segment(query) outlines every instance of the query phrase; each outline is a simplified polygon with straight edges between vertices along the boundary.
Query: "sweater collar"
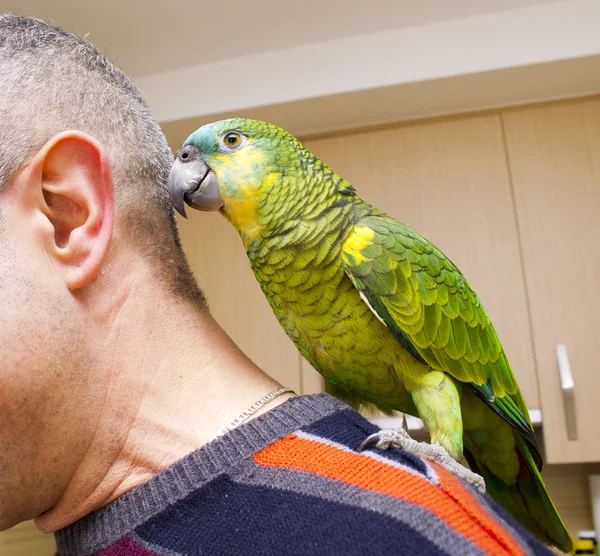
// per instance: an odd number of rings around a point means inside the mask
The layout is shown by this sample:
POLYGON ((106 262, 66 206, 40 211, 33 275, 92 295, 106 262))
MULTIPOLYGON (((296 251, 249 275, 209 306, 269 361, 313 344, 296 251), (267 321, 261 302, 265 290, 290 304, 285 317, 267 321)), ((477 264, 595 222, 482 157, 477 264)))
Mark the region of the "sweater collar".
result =
POLYGON ((69 526, 56 532, 55 537, 60 556, 85 556, 99 551, 132 532, 135 528, 220 475, 226 472, 279 438, 311 424, 336 412, 350 409, 346 404, 327 394, 296 396, 273 409, 205 445, 162 471, 145 483, 124 494, 108 505, 88 515, 69 526))

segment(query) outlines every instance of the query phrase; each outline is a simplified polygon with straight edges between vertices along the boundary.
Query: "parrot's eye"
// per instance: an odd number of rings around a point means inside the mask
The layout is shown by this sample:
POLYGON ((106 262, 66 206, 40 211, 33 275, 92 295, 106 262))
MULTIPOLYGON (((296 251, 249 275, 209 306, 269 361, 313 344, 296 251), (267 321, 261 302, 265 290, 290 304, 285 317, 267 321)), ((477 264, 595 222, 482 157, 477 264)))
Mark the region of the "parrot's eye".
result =
POLYGON ((223 138, 223 142, 226 147, 230 148, 234 148, 240 145, 242 141, 242 137, 240 133, 231 131, 225 134, 223 138))

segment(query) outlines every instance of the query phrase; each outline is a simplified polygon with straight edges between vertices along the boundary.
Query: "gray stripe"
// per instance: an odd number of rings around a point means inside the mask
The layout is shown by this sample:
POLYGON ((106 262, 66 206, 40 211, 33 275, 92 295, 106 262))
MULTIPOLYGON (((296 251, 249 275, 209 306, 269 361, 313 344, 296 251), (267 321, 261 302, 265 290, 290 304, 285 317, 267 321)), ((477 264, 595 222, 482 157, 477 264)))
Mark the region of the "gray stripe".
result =
POLYGON ((427 510, 414 504, 385 495, 367 491, 346 483, 325 478, 311 473, 289 469, 263 467, 250 460, 246 460, 231 480, 244 484, 279 489, 284 491, 317 497, 322 499, 379 513, 395 519, 407 525, 428 539, 440 549, 448 554, 471 556, 483 556, 485 553, 475 545, 452 529, 442 520, 427 510))
POLYGON ((58 551, 61 556, 88 556, 112 544, 169 506, 210 481, 220 474, 228 473, 235 474, 235 469, 240 463, 275 440, 337 412, 351 409, 348 405, 327 394, 294 397, 279 406, 204 446, 158 474, 147 482, 123 495, 107 506, 83 518, 70 526, 55 533, 58 551))

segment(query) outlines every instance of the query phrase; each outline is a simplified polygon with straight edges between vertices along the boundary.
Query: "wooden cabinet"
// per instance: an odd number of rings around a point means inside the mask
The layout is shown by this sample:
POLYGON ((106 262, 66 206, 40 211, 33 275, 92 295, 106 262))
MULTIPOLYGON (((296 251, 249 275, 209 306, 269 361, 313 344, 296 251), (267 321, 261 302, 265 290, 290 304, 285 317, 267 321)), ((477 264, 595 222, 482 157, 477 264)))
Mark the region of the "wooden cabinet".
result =
POLYGON ((600 389, 600 362, 595 352, 596 344, 600 339, 600 101, 595 99, 508 111, 503 115, 522 244, 540 388, 544 435, 548 463, 600 461, 600 445, 597 426, 600 422, 600 405, 597 400, 600 389), (577 440, 568 440, 565 416, 565 403, 559 377, 556 350, 557 343, 566 344, 574 383, 574 406, 577 428, 577 440))
POLYGON ((305 141, 305 145, 355 186, 360 196, 412 227, 439 247, 460 268, 479 295, 493 321, 529 407, 540 407, 522 262, 500 115, 485 115, 362 132, 321 139, 305 141))

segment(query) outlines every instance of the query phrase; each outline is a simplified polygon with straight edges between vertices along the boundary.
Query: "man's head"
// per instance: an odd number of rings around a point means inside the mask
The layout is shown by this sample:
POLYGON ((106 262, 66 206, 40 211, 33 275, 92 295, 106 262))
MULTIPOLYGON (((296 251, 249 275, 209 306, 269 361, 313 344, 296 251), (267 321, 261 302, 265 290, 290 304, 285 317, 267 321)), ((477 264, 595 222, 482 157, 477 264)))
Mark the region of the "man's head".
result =
POLYGON ((73 35, 35 19, 0 14, 0 361, 0 530, 44 511, 56 503, 62 480, 76 472, 59 458, 65 452, 84 454, 89 448, 89 428, 97 410, 96 394, 101 395, 110 377, 86 372, 101 349, 89 331, 104 324, 101 319, 115 319, 115 307, 126 298, 123 284, 133 284, 204 310, 204 301, 183 256, 165 186, 172 160, 166 141, 141 95, 131 81, 92 46, 73 35), (142 267, 147 280, 142 286, 130 275, 142 267), (79 418, 76 425, 67 418, 76 411, 79 418), (57 435, 62 423, 69 423, 70 428, 57 435), (42 440, 51 437, 52 447, 42 440))
MULTIPOLYGON (((111 63, 90 44, 69 33, 36 19, 0 14, 0 176, 0 192, 7 187, 11 179, 53 136, 67 130, 78 130, 96 139, 106 151, 112 168, 117 218, 141 252, 156 262, 175 291, 202 304, 202 299, 179 248, 177 230, 165 187, 172 159, 168 146, 141 93, 126 75, 111 63)), ((11 207, 0 208, 0 215, 11 207)))

